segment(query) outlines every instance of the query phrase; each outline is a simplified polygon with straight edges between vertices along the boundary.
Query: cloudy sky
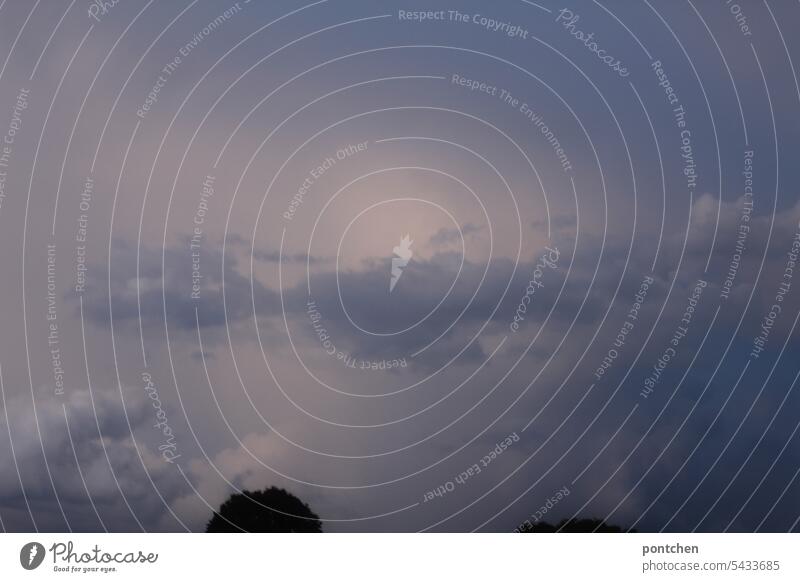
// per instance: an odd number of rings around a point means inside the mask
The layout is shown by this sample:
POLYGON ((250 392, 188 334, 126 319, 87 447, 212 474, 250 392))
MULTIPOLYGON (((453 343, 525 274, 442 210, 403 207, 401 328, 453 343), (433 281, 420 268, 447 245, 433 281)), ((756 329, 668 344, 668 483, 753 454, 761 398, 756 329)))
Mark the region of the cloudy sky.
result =
POLYGON ((800 527, 800 401, 797 323, 800 316, 800 204, 799 46, 789 24, 800 19, 800 5, 792 2, 598 2, 321 0, 304 2, 4 0, 0 9, 0 524, 7 531, 201 531, 216 507, 235 491, 280 486, 309 503, 329 531, 511 531, 524 521, 593 517, 642 531, 797 531, 800 527))

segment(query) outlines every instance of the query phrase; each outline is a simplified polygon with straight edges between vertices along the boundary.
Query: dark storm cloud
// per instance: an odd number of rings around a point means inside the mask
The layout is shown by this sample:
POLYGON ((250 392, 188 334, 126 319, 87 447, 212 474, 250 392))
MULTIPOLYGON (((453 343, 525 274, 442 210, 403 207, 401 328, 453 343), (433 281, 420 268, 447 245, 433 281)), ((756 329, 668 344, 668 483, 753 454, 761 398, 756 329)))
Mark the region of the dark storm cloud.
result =
POLYGON ((229 234, 226 239, 228 244, 235 245, 241 248, 248 253, 251 253, 254 260, 267 263, 304 264, 316 265, 322 263, 329 263, 330 259, 309 255, 306 253, 286 253, 282 254, 276 250, 269 251, 255 248, 252 242, 239 235, 233 234, 229 234))
MULTIPOLYGON (((58 505, 59 500, 71 527, 79 530, 96 531, 101 529, 101 520, 115 529, 135 531, 140 528, 123 498, 123 494, 139 521, 155 528, 165 509, 148 479, 148 472, 161 494, 169 498, 178 493, 177 482, 170 473, 175 468, 164 462, 159 454, 146 445, 155 416, 149 400, 133 389, 126 389, 124 406, 121 396, 112 390, 104 390, 74 391, 63 401, 37 397, 35 421, 31 400, 20 396, 6 402, 6 413, 11 423, 13 450, 6 441, 0 448, 0 462, 5 469, 0 477, 0 512, 5 516, 10 508, 16 508, 20 520, 10 523, 13 529, 33 527, 26 510, 29 503, 38 528, 50 531, 61 531, 67 528, 58 505), (135 445, 128 422, 139 439, 135 445), (97 509, 97 514, 88 501, 89 496, 97 509), (20 476, 16 474, 15 466, 20 467, 20 476)), ((0 421, 4 435, 8 433, 4 414, 0 421)))
POLYGON ((454 229, 442 228, 430 237, 430 243, 435 246, 440 246, 458 242, 460 241, 462 236, 466 238, 469 236, 483 231, 483 226, 471 223, 467 223, 459 229, 454 229))
MULTIPOLYGON (((121 242, 112 247, 111 275, 104 265, 94 265, 84 301, 86 316, 99 325, 106 326, 110 317, 108 289, 110 284, 114 322, 131 328, 139 321, 141 304, 141 322, 144 327, 151 328, 163 325, 165 311, 168 323, 182 330, 196 330, 198 317, 201 327, 218 327, 226 324, 226 313, 223 299, 222 246, 204 246, 201 252, 202 279, 193 279, 192 253, 187 242, 185 247, 170 247, 163 252, 164 267, 162 272, 162 252, 145 246, 138 255, 134 246, 121 242), (193 299, 195 281, 199 286, 199 299, 193 299), (137 279, 137 259, 140 271, 137 279)), ((270 314, 279 314, 279 295, 256 280, 252 282, 238 270, 238 261, 233 257, 228 257, 224 266, 224 285, 227 309, 227 323, 235 324, 253 316, 252 301, 253 293, 259 309, 270 314)))
POLYGON ((280 255, 280 253, 276 251, 272 252, 258 251, 254 251, 253 256, 256 260, 271 263, 279 263, 316 264, 330 261, 300 253, 280 255))
MULTIPOLYGON (((387 293, 388 261, 371 260, 358 269, 338 273, 318 266, 312 277, 312 296, 326 326, 352 354, 367 358, 390 358, 413 351, 432 339, 465 309, 459 323, 418 360, 423 369, 433 369, 457 353, 487 319, 490 332, 505 333, 536 262, 515 265, 510 259, 496 258, 490 261, 484 282, 479 286, 484 266, 466 261, 453 293, 418 330, 377 340, 353 328, 342 309, 339 292, 357 320, 399 330, 429 311, 445 295, 461 261, 455 253, 437 253, 428 260, 412 260, 392 296, 387 293), (497 304, 511 279, 506 299, 497 304), (470 305, 473 290, 479 291, 470 305)), ((557 294, 569 266, 568 248, 563 250, 558 269, 546 273, 549 278, 526 316, 531 324, 542 324, 551 306, 555 308, 548 325, 558 333, 574 320, 579 329, 591 329, 609 309, 611 314, 595 345, 602 346, 629 305, 642 275, 649 272, 649 256, 623 237, 584 234, 563 293, 557 294), (628 273, 618 295, 614 297, 623 269, 628 273), (604 259, 597 269, 601 245, 604 259)), ((593 512, 609 511, 623 494, 633 492, 621 521, 637 519, 662 489, 696 444, 689 435, 704 432, 724 404, 724 395, 714 388, 705 394, 669 452, 650 469, 653 447, 670 439, 699 396, 704 384, 694 381, 683 384, 669 410, 642 445, 640 452, 601 494, 593 512)), ((763 424, 750 419, 737 429, 754 397, 753 391, 739 391, 695 455, 718 455, 731 439, 724 456, 732 471, 720 464, 672 523, 679 528, 693 528, 700 508, 712 506, 721 488, 714 486, 720 472, 730 475, 746 457, 763 431, 763 424)), ((703 195, 695 202, 682 275, 662 316, 664 327, 657 332, 636 364, 634 378, 647 373, 669 339, 671 323, 679 319, 695 279, 701 276, 705 257, 699 250, 709 248, 713 232, 708 225, 717 208, 712 198, 703 195)), ((666 521, 705 475, 689 463, 637 525, 641 529, 666 521)), ((778 275, 786 262, 785 247, 797 228, 798 212, 793 208, 776 215, 764 272, 766 285, 778 275)), ((117 245, 116 275, 114 309, 135 318, 135 252, 124 245, 117 245)), ((146 249, 142 271, 146 293, 142 305, 144 323, 160 325, 162 311, 160 253, 146 249)), ((194 306, 182 290, 190 270, 167 269, 167 314, 186 330, 194 327, 194 306)), ((646 308, 649 317, 656 316, 684 243, 682 235, 666 235, 663 256, 646 308)), ((732 297, 739 302, 752 288, 751 276, 763 250, 771 218, 757 215, 740 277, 733 288, 732 297)), ((233 257, 226 261, 226 287, 234 323, 250 316, 250 281, 233 257)), ((619 448, 609 447, 610 463, 620 462, 628 452, 622 443, 636 443, 671 393, 671 389, 663 391, 621 435, 619 448)), ((305 330, 308 341, 315 341, 306 311, 308 295, 304 280, 284 290, 284 301, 290 324, 305 330)), ((725 527, 732 513, 724 507, 737 507, 754 484, 744 474, 726 494, 728 504, 710 514, 703 526, 715 530, 725 527)), ((759 401, 757 410, 771 415, 791 381, 792 370, 780 369, 759 401)), ((255 287, 261 295, 259 317, 280 317, 278 294, 256 281, 255 287)), ((768 509, 755 496, 732 528, 752 529, 768 509)), ((720 240, 731 241, 741 208, 733 203, 722 205, 720 240)), ((770 431, 759 445, 768 459, 785 441, 788 422, 770 431)), ((775 482, 788 483, 798 459, 792 448, 772 470, 775 482)), ((221 297, 201 306, 201 326, 221 324, 221 297), (202 312, 210 304, 212 317, 202 312)), ((551 428, 546 424, 524 436, 518 451, 531 450, 549 437, 551 428)), ((557 446, 536 456, 538 462, 520 472, 519 481, 539 479, 535 468, 564 448, 557 446)), ((484 361, 489 354, 475 342, 456 363, 469 366, 484 361)), ((675 368, 666 372, 663 386, 678 382, 692 354, 684 352, 675 368)), ((594 418, 581 412, 564 430, 575 437, 594 418)), ((711 336, 704 349, 720 355, 729 337, 722 333, 711 336)), ((738 311, 725 309, 716 323, 723 331, 738 323, 738 311)), ((559 419, 570 413, 570 402, 558 399, 549 408, 548 415, 559 419)), ((610 436, 617 428, 611 415, 597 422, 593 433, 610 436)), ((746 328, 755 329, 762 315, 758 301, 746 316, 746 328)), ((618 371, 627 371, 637 350, 627 350, 615 364, 618 371)), ((186 252, 174 247, 165 253, 168 261, 186 264, 186 252)), ((723 369, 713 386, 733 385, 737 374, 723 369)), ((551 355, 547 347, 537 344, 534 352, 540 360, 551 355)), ((712 372, 700 361, 694 369, 699 378, 712 372)), ((559 486, 557 482, 547 478, 536 490, 559 486)), ((723 259, 731 252, 721 243, 715 251, 723 259)), ((594 363, 604 355, 595 349, 586 360, 594 363)), ((583 345, 580 332, 567 343, 583 345)), ((710 298, 720 290, 712 284, 706 292, 710 298)), ((108 311, 92 311, 102 323, 108 311)), ((747 350, 744 341, 735 343, 733 350, 747 350)), ((763 527, 781 529, 774 518, 763 527)), ((702 327, 692 333, 696 346, 702 327)), ((784 331, 790 321, 779 322, 784 331)), ((609 410, 629 406, 618 403, 609 410)), ((511 514, 523 512, 519 504, 511 514)), ((500 438, 504 429, 491 434, 500 438)), ((586 496, 596 493, 589 486, 586 496)), ((566 503, 561 510, 569 517, 566 503)), ((752 466, 762 457, 749 460, 752 466)), ((211 286, 220 282, 213 276, 211 286)))

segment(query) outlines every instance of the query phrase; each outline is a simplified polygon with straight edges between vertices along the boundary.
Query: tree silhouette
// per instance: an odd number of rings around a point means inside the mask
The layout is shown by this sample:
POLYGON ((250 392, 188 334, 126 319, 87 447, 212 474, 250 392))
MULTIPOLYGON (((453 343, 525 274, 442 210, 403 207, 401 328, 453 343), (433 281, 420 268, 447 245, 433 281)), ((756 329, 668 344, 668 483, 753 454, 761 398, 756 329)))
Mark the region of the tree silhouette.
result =
POLYGON ((240 494, 235 494, 225 501, 207 524, 206 531, 211 533, 264 532, 289 532, 322 533, 322 524, 319 518, 307 504, 282 488, 271 487, 262 491, 244 491, 240 494))
POLYGON ((565 533, 610 533, 633 532, 637 530, 624 530, 620 526, 606 524, 603 520, 597 519, 568 519, 561 520, 556 526, 546 522, 538 522, 531 524, 528 522, 518 528, 521 533, 554 533, 558 532, 565 533))

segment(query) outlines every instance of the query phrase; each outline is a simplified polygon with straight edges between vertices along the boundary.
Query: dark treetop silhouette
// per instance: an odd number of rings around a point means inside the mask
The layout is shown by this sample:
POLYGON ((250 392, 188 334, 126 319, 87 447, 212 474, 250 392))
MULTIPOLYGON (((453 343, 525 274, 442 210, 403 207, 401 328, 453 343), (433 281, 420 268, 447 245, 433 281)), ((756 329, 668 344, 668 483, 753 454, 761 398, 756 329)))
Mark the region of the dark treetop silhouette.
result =
POLYGON ((552 533, 556 532, 571 533, 620 533, 626 531, 634 532, 637 530, 625 530, 618 526, 606 524, 603 520, 595 519, 563 519, 556 526, 546 522, 539 522, 532 524, 527 523, 519 528, 521 533, 552 533))
POLYGON ((261 532, 291 532, 322 533, 322 524, 319 518, 308 505, 282 488, 271 487, 267 490, 251 492, 246 490, 239 494, 235 494, 222 504, 207 525, 206 531, 214 533, 261 532))

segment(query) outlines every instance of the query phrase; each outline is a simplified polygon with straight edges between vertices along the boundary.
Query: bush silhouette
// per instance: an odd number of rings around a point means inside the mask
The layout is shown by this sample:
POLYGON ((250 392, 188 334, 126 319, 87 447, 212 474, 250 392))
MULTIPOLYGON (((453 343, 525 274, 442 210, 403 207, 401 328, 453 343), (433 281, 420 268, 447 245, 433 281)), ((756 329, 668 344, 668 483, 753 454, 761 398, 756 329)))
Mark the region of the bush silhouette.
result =
POLYGON ((318 516, 302 501, 282 488, 271 487, 262 491, 244 491, 240 494, 235 494, 225 501, 207 524, 206 532, 219 533, 256 532, 260 533, 269 532, 284 533, 291 532, 322 533, 322 525, 318 516))
POLYGON ((606 524, 603 520, 595 519, 587 519, 568 519, 561 520, 556 526, 546 522, 539 522, 532 524, 527 524, 519 528, 520 533, 592 533, 620 533, 626 531, 635 532, 635 530, 623 530, 620 526, 606 524))

